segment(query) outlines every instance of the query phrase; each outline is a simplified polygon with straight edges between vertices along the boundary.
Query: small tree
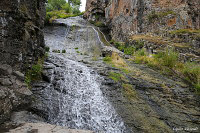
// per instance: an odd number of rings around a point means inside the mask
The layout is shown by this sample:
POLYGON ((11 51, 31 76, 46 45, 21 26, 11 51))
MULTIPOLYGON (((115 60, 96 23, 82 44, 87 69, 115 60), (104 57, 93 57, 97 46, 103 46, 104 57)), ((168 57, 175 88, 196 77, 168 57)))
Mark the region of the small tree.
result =
POLYGON ((64 0, 48 0, 47 8, 48 7, 52 7, 54 11, 55 10, 61 10, 63 5, 67 2, 64 0))
POLYGON ((64 9, 66 13, 72 13, 72 8, 69 3, 65 3, 62 7, 63 11, 64 9))

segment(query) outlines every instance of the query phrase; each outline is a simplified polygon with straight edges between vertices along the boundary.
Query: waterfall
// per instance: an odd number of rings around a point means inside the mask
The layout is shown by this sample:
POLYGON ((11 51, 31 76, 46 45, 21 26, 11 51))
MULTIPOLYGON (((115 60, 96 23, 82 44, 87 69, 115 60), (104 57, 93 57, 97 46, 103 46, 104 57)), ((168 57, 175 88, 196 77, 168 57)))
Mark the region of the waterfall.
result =
MULTIPOLYGON (((50 83, 46 83, 42 89, 35 88, 35 93, 40 102, 39 108, 48 114, 47 120, 49 123, 76 129, 88 129, 96 132, 117 133, 123 133, 125 130, 124 122, 122 120, 117 114, 115 110, 107 99, 107 98, 103 96, 101 89, 101 84, 104 79, 100 76, 91 68, 89 68, 82 63, 76 61, 76 58, 69 58, 73 55, 75 57, 77 53, 71 51, 75 50, 73 45, 80 46, 92 43, 96 42, 96 39, 102 43, 98 36, 93 38, 91 36, 88 40, 88 34, 92 32, 92 34, 96 34, 97 30, 92 30, 90 27, 82 23, 82 24, 76 32, 74 42, 73 39, 68 41, 68 37, 71 39, 70 34, 74 34, 72 30, 69 31, 69 27, 49 27, 45 32, 45 36, 46 44, 52 49, 60 49, 64 48, 66 49, 73 46, 73 49, 70 49, 68 53, 64 54, 50 52, 48 59, 45 63, 44 68, 50 80, 50 83)), ((72 26, 74 22, 75 23, 80 25, 80 22, 85 21, 78 17, 70 19, 62 20, 62 22, 69 23, 69 21, 72 26)), ((95 45, 99 45, 98 41, 95 45)))

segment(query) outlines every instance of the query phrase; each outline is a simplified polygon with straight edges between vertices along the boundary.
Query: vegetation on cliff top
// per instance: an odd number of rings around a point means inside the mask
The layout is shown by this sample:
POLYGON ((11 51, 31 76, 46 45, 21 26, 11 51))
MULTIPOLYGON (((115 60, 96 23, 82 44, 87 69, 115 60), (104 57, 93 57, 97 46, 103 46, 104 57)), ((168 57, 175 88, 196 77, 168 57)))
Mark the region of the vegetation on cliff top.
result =
POLYGON ((48 2, 46 6, 46 23, 47 23, 51 22, 50 23, 54 20, 58 18, 64 18, 64 19, 69 17, 73 17, 83 15, 83 13, 81 13, 79 9, 81 4, 81 1, 79 0, 68 0, 68 2, 67 2, 64 0, 48 0, 48 2))

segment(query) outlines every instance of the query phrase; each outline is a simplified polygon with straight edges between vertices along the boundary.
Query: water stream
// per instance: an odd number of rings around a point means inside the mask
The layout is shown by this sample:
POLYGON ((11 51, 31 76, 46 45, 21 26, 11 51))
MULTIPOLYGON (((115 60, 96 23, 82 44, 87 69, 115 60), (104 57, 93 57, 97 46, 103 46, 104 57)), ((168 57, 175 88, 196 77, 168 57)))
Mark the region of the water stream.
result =
POLYGON ((77 50, 86 52, 89 54, 90 49, 95 45, 100 48, 102 44, 100 40, 96 30, 87 25, 87 23, 81 17, 77 17, 64 20, 58 20, 57 23, 64 23, 68 26, 61 26, 47 27, 45 30, 45 37, 46 45, 50 47, 51 51, 55 49, 59 49, 60 50, 65 49, 67 53, 56 53, 50 52, 48 59, 45 63, 44 67, 46 75, 49 79, 49 83, 45 83, 45 85, 43 85, 43 89, 39 89, 42 87, 35 87, 35 92, 40 100, 41 103, 37 108, 47 113, 48 118, 48 122, 50 123, 77 129, 88 129, 96 132, 117 133, 121 133, 125 131, 125 127, 123 121, 117 114, 115 110, 107 99, 107 98, 103 96, 101 89, 101 84, 104 79, 97 74, 97 72, 81 63, 77 61, 84 56, 78 54, 77 50), (74 30, 73 25, 77 26, 74 30))

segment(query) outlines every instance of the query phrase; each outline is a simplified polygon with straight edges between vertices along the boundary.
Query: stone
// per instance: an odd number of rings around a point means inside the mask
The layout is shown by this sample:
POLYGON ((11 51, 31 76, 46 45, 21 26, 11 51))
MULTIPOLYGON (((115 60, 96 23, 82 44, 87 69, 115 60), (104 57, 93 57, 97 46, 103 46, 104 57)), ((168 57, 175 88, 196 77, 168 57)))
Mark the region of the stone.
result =
POLYGON ((2 87, 0 87, 0 99, 4 99, 7 95, 5 91, 5 89, 4 91, 2 87))
POLYGON ((19 71, 14 71, 13 74, 15 76, 19 79, 23 81, 25 77, 24 74, 19 71))
POLYGON ((66 127, 64 127, 53 125, 42 123, 25 123, 15 129, 8 130, 10 131, 7 133, 27 133, 25 132, 32 133, 53 133, 51 132, 56 133, 94 133, 91 131, 87 130, 83 130, 69 129, 66 127))
POLYGON ((18 112, 13 112, 11 115, 11 122, 14 123, 19 123, 17 124, 28 122, 35 122, 33 123, 40 122, 44 122, 45 120, 44 119, 40 117, 35 114, 30 113, 32 112, 24 111, 20 111, 18 112))
POLYGON ((6 75, 6 76, 11 74, 12 72, 12 67, 10 65, 4 64, 0 64, 0 75, 6 75))
POLYGON ((24 87, 17 89, 16 92, 20 92, 19 93, 27 96, 31 96, 33 93, 30 91, 31 90, 27 88, 29 87, 24 87))
POLYGON ((12 83, 9 78, 0 78, 0 84, 5 86, 9 86, 13 84, 12 83))

